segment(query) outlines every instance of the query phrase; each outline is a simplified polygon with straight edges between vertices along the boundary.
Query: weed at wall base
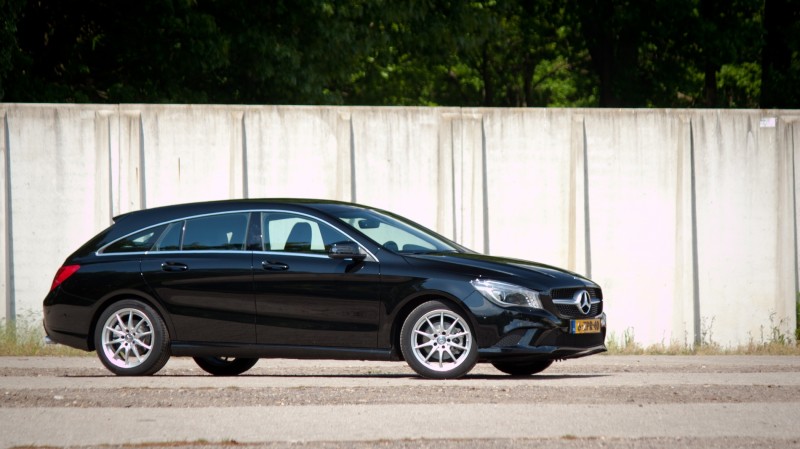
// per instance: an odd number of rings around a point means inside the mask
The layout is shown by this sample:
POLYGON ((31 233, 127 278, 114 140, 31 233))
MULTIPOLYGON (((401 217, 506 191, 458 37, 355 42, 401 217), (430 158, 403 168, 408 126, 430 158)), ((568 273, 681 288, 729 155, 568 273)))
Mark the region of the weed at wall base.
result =
POLYGON ((710 338, 710 323, 703 334, 700 344, 690 344, 686 342, 673 341, 645 346, 635 341, 635 333, 633 328, 626 329, 620 337, 613 332, 608 333, 606 340, 607 354, 612 355, 800 355, 800 344, 798 338, 792 339, 790 334, 783 333, 780 328, 781 323, 773 323, 769 331, 765 332, 763 328, 760 342, 751 337, 749 344, 732 347, 724 347, 710 338))
POLYGON ((7 320, 0 321, 0 356, 70 356, 91 355, 92 353, 79 350, 60 345, 45 345, 44 340, 45 334, 40 321, 28 319, 19 319, 15 321, 7 320))

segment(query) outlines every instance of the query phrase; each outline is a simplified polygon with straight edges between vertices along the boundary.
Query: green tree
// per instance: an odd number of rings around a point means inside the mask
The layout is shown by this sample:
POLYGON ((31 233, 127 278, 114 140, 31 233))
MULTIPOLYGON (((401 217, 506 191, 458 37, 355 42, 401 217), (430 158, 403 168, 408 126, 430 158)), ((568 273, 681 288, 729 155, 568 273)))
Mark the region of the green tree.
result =
POLYGON ((765 37, 761 63, 762 67, 761 90, 761 108, 797 108, 800 104, 800 0, 765 0, 764 31, 765 37))
POLYGON ((758 91, 759 79, 756 62, 762 46, 761 37, 761 26, 762 2, 758 0, 700 0, 693 39, 694 58, 698 72, 702 73, 703 81, 702 94, 694 103, 706 107, 758 107, 758 91))
POLYGON ((212 17, 199 10, 189 1, 122 1, 107 0, 87 2, 44 2, 28 1, 22 11, 17 36, 21 50, 8 80, 7 98, 13 101, 60 102, 203 102, 207 100, 205 90, 214 80, 215 73, 225 62, 226 43, 216 28, 212 17))
POLYGON ((592 0, 585 2, 571 2, 572 12, 577 19, 591 57, 591 65, 599 81, 599 106, 604 107, 730 107, 757 106, 757 77, 753 76, 753 63, 757 60, 760 49, 760 2, 756 0, 656 0, 649 2, 638 2, 631 0, 592 0))
POLYGON ((368 56, 383 43, 376 41, 368 15, 372 11, 380 8, 380 3, 363 1, 333 2, 322 1, 288 2, 283 1, 255 2, 236 0, 202 3, 203 9, 213 16, 229 44, 227 65, 220 71, 220 78, 212 97, 216 102, 306 104, 342 104, 349 93, 354 73, 368 56))
POLYGON ((465 3, 448 0, 322 0, 253 2, 244 0, 97 0, 50 2, 37 0, 0 0, 0 100, 28 102, 108 102, 496 106, 707 107, 796 107, 800 102, 800 0, 589 0, 578 2, 547 0, 473 0, 465 3))
POLYGON ((585 50, 573 47, 575 30, 569 23, 562 2, 549 0, 527 1, 499 1, 454 2, 440 1, 418 1, 382 9, 370 19, 379 33, 373 40, 384 44, 368 55, 356 76, 349 102, 373 104, 412 104, 478 106, 576 106, 592 104, 593 88, 582 65, 589 55, 585 50))
POLYGON ((14 67, 14 63, 18 52, 17 36, 17 25, 20 13, 24 4, 24 0, 0 0, 0 99, 4 98, 5 85, 4 81, 7 77, 14 67))

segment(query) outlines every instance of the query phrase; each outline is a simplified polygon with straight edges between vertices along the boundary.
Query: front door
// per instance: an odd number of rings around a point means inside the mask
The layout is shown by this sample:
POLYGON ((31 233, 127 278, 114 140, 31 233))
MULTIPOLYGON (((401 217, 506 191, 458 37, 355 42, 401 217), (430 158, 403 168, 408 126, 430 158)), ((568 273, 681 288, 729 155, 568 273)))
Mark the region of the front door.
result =
POLYGON ((377 340, 380 275, 378 263, 373 261, 355 262, 351 260, 337 260, 329 258, 326 251, 331 243, 351 240, 348 236, 323 222, 305 215, 285 212, 264 212, 261 221, 264 244, 262 250, 254 252, 254 268, 257 340, 259 344, 341 347, 376 348, 377 340))

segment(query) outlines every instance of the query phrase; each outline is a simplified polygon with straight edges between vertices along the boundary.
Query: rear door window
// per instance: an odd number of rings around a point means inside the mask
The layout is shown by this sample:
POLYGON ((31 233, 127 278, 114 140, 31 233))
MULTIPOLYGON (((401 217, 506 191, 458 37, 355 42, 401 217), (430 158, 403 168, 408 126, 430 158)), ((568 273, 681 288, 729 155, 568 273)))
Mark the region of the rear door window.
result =
POLYGON ((186 220, 183 234, 182 247, 183 251, 229 251, 244 250, 249 213, 235 213, 229 214, 209 216, 186 220))

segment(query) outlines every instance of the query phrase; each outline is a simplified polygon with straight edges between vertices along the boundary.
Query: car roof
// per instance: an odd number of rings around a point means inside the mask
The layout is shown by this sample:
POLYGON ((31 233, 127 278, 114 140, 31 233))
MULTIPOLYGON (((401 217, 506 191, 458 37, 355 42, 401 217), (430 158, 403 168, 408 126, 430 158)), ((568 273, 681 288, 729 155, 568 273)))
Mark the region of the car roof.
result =
POLYGON ((115 216, 113 224, 88 241, 70 256, 69 259, 86 256, 93 253, 106 244, 137 231, 162 223, 166 223, 188 217, 245 210, 280 209, 285 211, 310 213, 314 215, 330 215, 334 210, 349 209, 358 210, 373 209, 362 205, 332 200, 289 198, 278 198, 272 199, 265 198, 261 199, 240 199, 200 202, 169 205, 134 211, 115 216))
POLYGON ((132 226, 136 228, 190 216, 233 211, 247 209, 282 208, 295 211, 324 211, 325 206, 350 207, 357 209, 368 209, 367 207, 356 204, 332 200, 287 198, 264 198, 260 199, 239 199, 186 203, 163 206, 130 212, 114 217, 114 222, 118 225, 125 223, 125 227, 132 226))

